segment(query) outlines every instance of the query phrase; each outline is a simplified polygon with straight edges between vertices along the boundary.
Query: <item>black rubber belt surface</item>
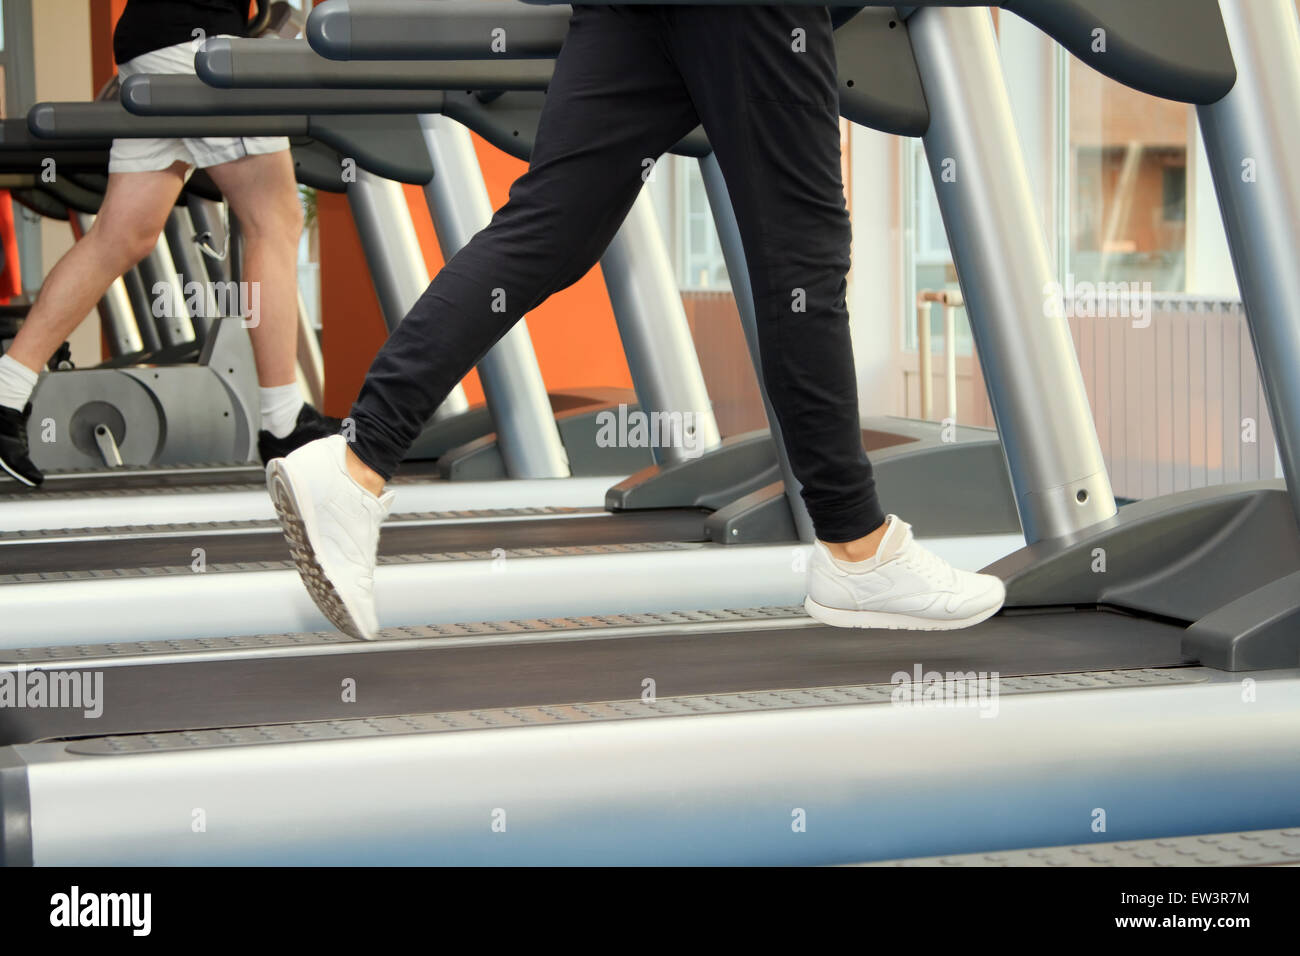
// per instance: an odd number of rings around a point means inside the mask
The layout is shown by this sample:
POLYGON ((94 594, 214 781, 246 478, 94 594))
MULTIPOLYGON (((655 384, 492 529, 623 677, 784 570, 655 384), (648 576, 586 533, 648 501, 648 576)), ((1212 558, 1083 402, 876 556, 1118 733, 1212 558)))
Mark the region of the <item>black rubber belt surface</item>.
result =
MULTIPOLYGON (((527 641, 411 649, 396 641, 386 651, 111 667, 103 669, 103 716, 86 719, 81 709, 0 709, 0 746, 49 739, 167 731, 640 698, 649 678, 658 697, 890 682, 897 672, 994 672, 1007 676, 1170 666, 1189 663, 1180 653, 1181 627, 1105 612, 1076 612, 1000 616, 975 627, 955 632, 871 631, 823 627, 690 633, 669 629, 635 637, 563 641, 527 641), (355 681, 355 704, 341 701, 347 680, 355 681)), ((66 675, 74 669, 46 668, 66 675)))
MULTIPOLYGON (((379 552, 383 556, 506 549, 677 541, 694 542, 707 540, 705 521, 709 513, 694 509, 666 509, 575 517, 477 521, 446 524, 388 524, 381 534, 379 552)), ((179 568, 178 573, 188 573, 196 548, 202 548, 207 565, 290 560, 290 553, 279 527, 221 534, 206 534, 201 530, 178 536, 127 538, 101 542, 60 541, 56 538, 4 545, 0 550, 0 573, 15 574, 147 568, 179 568)))

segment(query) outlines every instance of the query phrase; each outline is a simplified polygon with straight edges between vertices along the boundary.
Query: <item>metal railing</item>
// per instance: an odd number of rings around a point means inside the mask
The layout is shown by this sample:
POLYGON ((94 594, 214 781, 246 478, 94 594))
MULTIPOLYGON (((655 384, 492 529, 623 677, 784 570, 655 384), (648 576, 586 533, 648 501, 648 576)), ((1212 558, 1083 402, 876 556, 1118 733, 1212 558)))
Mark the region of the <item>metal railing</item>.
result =
POLYGON ((921 418, 933 419, 933 391, 931 313, 933 304, 939 304, 943 310, 943 343, 946 419, 957 420, 957 378, 955 328, 955 314, 957 309, 965 306, 961 292, 956 290, 921 290, 917 296, 917 328, 921 406, 921 418))
MULTIPOLYGON (((1099 295, 1088 312, 1067 318, 1102 450, 1116 495, 1135 499, 1219 484, 1281 477, 1276 444, 1243 305, 1238 299, 1185 294, 1149 293, 1144 301, 1113 295, 1099 295)), ((916 299, 920 418, 948 418, 963 424, 993 424, 978 361, 958 362, 955 309, 962 307, 960 292, 922 291, 916 299), (944 309, 943 346, 932 354, 931 310, 936 304, 944 309), (936 409, 935 390, 944 388, 946 401, 936 409)), ((908 414, 918 411, 912 398, 908 414)))

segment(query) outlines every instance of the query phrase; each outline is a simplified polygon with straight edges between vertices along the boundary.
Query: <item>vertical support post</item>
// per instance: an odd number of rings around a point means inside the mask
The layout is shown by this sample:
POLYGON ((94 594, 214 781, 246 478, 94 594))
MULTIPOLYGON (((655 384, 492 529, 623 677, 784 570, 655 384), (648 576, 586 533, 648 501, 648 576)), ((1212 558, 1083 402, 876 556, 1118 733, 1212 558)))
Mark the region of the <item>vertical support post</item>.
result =
POLYGON ((229 281, 239 283, 243 278, 243 248, 242 231, 237 217, 230 213, 227 218, 226 233, 226 254, 225 263, 229 281))
MULTIPOLYGON (((111 356, 116 357, 138 353, 143 350, 144 346, 133 312, 132 304, 123 278, 119 277, 112 282, 98 304, 102 332, 111 356)), ((94 216, 79 212, 73 212, 81 235, 85 235, 93 225, 94 216)))
POLYGON ((933 301, 924 294, 918 297, 917 322, 918 364, 920 395, 920 419, 931 420, 933 413, 931 309, 933 301))
POLYGON ((675 429, 660 429, 660 436, 671 440, 652 449, 656 463, 670 464, 699 456, 721 444, 721 436, 711 405, 681 296, 653 206, 647 191, 642 191, 600 262, 641 410, 649 414, 666 413, 672 423, 680 413, 683 433, 675 436, 675 429))
POLYGON ((168 217, 164 232, 182 283, 182 292, 186 295, 187 309, 191 300, 189 284, 197 283, 199 287, 200 305, 198 314, 190 313, 197 340, 202 344, 210 330, 210 326, 218 317, 216 300, 204 260, 196 241, 196 233, 188 211, 182 206, 173 207, 168 217))
POLYGON ((720 166, 711 152, 699 161, 704 184, 709 201, 741 320, 749 353, 752 361, 781 469, 787 499, 801 541, 810 542, 816 537, 813 526, 801 495, 801 485, 792 471, 780 428, 763 379, 755 306, 744 249, 730 196, 720 166))
POLYGON ((153 249, 139 264, 150 306, 150 311, 158 329, 160 339, 164 347, 195 341, 195 332, 186 306, 175 263, 165 235, 160 235, 153 249))
POLYGON ((946 296, 943 305, 943 321, 945 364, 945 394, 947 406, 947 418, 955 423, 957 419, 957 394, 955 316, 957 305, 946 296))
MULTIPOLYGON (((429 276, 401 184, 359 169, 356 181, 348 185, 347 198, 386 326, 390 335, 429 285, 429 276)), ((433 414, 431 421, 439 421, 467 410, 469 404, 459 383, 433 414)))
MULTIPOLYGON (((498 437, 499 446, 508 476, 524 478, 567 477, 571 473, 525 320, 521 319, 480 361, 478 369, 498 437)), ((444 257, 449 259, 490 221, 493 211, 468 130, 443 116, 424 114, 420 121, 436 174, 424 188, 444 257)))
POLYGON ((232 277, 229 252, 229 238, 224 212, 224 203, 210 200, 191 194, 187 199, 187 207, 195 234, 195 240, 202 252, 208 275, 213 282, 229 282, 232 277))
POLYGON ((131 317, 140 340, 142 350, 147 353, 154 353, 162 348, 162 343, 158 335, 158 331, 150 309, 150 300, 145 288, 143 279, 138 266, 127 271, 121 278, 131 309, 131 317))
POLYGON ((907 25, 932 118, 924 143, 1007 462, 1027 543, 1067 535, 1114 515, 1116 507, 1067 323, 1054 292, 1056 279, 1014 123, 988 9, 923 7, 912 14, 907 25))
POLYGON ((308 394, 310 402, 318 409, 324 407, 324 363, 316 332, 310 321, 306 304, 299 289, 296 299, 298 335, 297 340, 297 364, 299 377, 308 394))
POLYGON ((1300 285, 1296 270, 1296 252, 1300 247, 1300 177, 1295 174, 1296 157, 1300 155, 1300 126, 1296 122, 1300 99, 1300 23, 1292 0, 1219 0, 1237 71, 1236 84, 1220 102, 1198 107, 1201 128, 1277 442, 1278 455, 1296 517, 1300 522, 1300 376, 1295 365, 1300 358, 1300 285))

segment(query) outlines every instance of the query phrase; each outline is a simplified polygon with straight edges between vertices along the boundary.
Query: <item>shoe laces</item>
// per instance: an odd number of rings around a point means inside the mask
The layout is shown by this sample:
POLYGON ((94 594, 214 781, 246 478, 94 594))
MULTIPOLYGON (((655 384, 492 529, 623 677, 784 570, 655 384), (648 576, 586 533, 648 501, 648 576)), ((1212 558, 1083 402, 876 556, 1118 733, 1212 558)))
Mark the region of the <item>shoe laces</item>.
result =
POLYGON ((900 555, 902 564, 943 587, 952 587, 956 579, 956 574, 951 565, 938 555, 912 540, 907 543, 900 555))

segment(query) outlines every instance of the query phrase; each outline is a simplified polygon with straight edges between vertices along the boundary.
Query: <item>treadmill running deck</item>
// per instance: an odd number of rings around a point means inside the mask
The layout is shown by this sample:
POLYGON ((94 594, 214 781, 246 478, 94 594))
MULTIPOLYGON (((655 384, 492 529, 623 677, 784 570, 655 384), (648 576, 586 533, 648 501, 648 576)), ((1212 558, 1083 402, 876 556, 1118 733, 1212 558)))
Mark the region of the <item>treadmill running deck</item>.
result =
MULTIPOLYGON (((646 678, 653 680, 656 695, 673 697, 856 684, 889 684, 897 673, 997 672, 1002 677, 1177 666, 1191 663, 1180 652, 1181 627, 1104 611, 1003 614, 979 626, 955 632, 841 630, 812 624, 760 629, 738 620, 730 629, 642 628, 625 636, 610 628, 599 635, 546 630, 547 641, 526 632, 475 640, 422 641, 418 648, 402 640, 331 643, 285 657, 257 653, 217 660, 171 661, 156 657, 101 668, 103 716, 88 720, 81 709, 11 708, 0 710, 0 745, 74 737, 110 735, 632 699, 641 697, 646 678), (342 702, 340 689, 348 678, 356 682, 356 702, 342 702)), ((405 629, 402 636, 419 638, 421 629, 405 629)))

